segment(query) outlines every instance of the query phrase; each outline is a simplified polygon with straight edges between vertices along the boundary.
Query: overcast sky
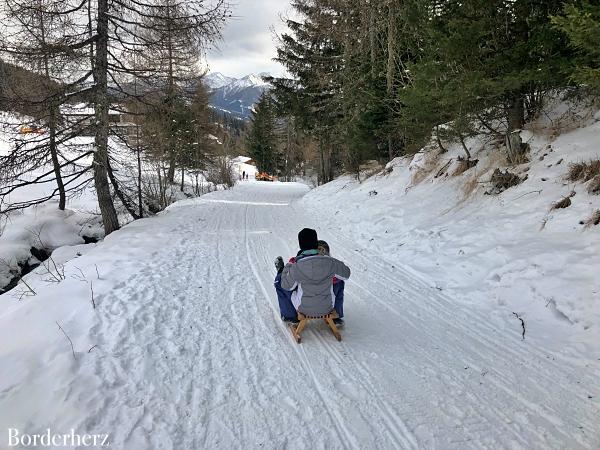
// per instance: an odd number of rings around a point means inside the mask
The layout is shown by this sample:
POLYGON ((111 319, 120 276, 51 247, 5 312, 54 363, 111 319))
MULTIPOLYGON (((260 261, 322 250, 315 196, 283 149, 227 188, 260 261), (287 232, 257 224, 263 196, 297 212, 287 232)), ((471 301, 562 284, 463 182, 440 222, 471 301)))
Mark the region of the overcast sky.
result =
POLYGON ((218 45, 218 49, 209 51, 207 56, 209 67, 212 72, 221 72, 226 76, 241 77, 251 73, 269 72, 274 75, 281 75, 284 69, 272 60, 276 55, 275 45, 271 29, 273 26, 278 33, 286 28, 280 19, 280 15, 291 12, 290 0, 233 0, 233 15, 223 31, 223 39, 218 45))

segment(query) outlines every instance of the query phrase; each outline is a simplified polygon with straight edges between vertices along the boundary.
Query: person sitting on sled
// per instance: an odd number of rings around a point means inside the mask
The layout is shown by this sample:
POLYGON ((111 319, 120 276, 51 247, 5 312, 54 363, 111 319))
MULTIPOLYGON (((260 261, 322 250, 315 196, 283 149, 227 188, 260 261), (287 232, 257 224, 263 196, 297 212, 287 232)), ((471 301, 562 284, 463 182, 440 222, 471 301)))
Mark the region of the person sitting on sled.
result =
MULTIPOLYGON (((333 277, 333 290, 335 298, 334 308, 339 316, 339 320, 334 318, 334 322, 337 325, 343 325, 344 321, 343 320, 343 310, 344 294, 345 282, 341 279, 333 277)), ((330 250, 329 246, 327 242, 322 240, 318 240, 318 245, 319 255, 330 256, 330 250)))
POLYGON ((350 277, 350 269, 342 262, 324 253, 320 254, 316 230, 304 228, 298 235, 300 250, 297 256, 284 266, 282 257, 278 257, 275 263, 278 273, 275 279, 275 285, 282 319, 287 322, 298 323, 297 312, 312 316, 318 316, 327 314, 333 310, 335 305, 340 318, 335 320, 336 325, 343 325, 343 288, 337 291, 342 293, 341 302, 336 302, 336 290, 333 283, 333 279, 344 281, 350 277))

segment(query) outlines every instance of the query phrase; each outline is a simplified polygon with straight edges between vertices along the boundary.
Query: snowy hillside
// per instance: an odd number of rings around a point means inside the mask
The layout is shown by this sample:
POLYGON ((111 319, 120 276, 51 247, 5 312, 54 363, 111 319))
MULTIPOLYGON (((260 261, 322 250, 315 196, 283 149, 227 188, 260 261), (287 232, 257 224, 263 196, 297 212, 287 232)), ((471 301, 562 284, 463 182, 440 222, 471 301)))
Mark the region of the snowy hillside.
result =
POLYGON ((202 78, 202 79, 206 86, 210 89, 217 89, 221 87, 225 86, 231 83, 236 80, 234 78, 228 77, 219 72, 210 72, 202 78))
MULTIPOLYGON (((600 160, 600 113, 589 112, 579 126, 560 122, 560 114, 564 112, 564 104, 546 118, 530 125, 521 135, 531 148, 531 162, 514 167, 508 166, 502 155, 501 145, 473 138, 467 142, 478 164, 464 173, 459 158, 464 152, 459 144, 450 146, 449 151, 441 154, 435 143, 414 156, 395 159, 382 171, 359 183, 354 176, 344 176, 309 193, 302 203, 319 214, 323 227, 353 239, 388 266, 398 265, 407 266, 441 292, 464 304, 487 308, 491 323, 502 323, 515 312, 525 320, 527 335, 545 339, 546 345, 557 350, 569 346, 595 358, 600 358, 600 237, 600 196, 588 192, 591 183, 572 182, 566 178, 572 164, 600 160), (491 180, 496 167, 513 172, 526 181, 499 194, 488 195, 494 188, 491 180), (562 200, 567 207, 556 207, 562 200)), ((515 332, 520 329, 519 321, 513 315, 515 332)))
MULTIPOLYGON (((21 272, 39 264, 49 253, 62 246, 82 244, 86 242, 94 242, 103 237, 102 224, 98 214, 98 204, 93 186, 84 184, 81 188, 69 196, 66 211, 58 211, 58 199, 53 199, 25 209, 14 211, 6 215, 0 215, 0 294, 13 287, 18 280, 21 272)), ((39 178, 41 183, 21 186, 3 197, 3 208, 13 204, 22 204, 50 196, 56 188, 56 183, 47 181, 52 179, 52 167, 49 162, 33 170, 19 181, 23 182, 39 178)), ((0 126, 0 156, 8 155, 15 139, 32 139, 18 135, 16 131, 25 118, 2 113, 2 121, 11 125, 0 126)), ((63 159, 71 158, 90 150, 94 138, 78 137, 61 146, 63 159)), ((63 168, 66 177, 79 169, 74 165, 63 168)), ((80 164, 91 164, 91 155, 80 160, 80 164)))
POLYGON ((226 86, 226 90, 232 92, 238 91, 246 88, 253 87, 267 87, 268 83, 264 82, 262 79, 263 76, 269 76, 265 73, 257 74, 250 74, 240 79, 234 79, 226 86))

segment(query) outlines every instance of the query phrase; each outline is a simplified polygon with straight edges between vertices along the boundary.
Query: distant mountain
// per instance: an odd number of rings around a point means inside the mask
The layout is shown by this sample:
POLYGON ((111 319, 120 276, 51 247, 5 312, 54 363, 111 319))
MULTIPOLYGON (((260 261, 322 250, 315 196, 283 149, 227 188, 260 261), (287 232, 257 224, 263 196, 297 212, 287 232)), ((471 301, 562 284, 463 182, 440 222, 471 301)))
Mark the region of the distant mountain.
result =
POLYGON ((218 72, 212 72, 203 77, 204 84, 211 90, 217 89, 230 84, 235 81, 235 78, 228 77, 218 72))
POLYGON ((214 108, 244 119, 248 119, 251 115, 254 106, 262 94, 271 87, 261 79, 264 76, 268 76, 268 73, 251 74, 239 79, 228 77, 220 73, 210 73, 203 78, 204 83, 209 89, 211 93, 210 105, 214 108))
MULTIPOLYGON (((203 83, 208 89, 210 96, 209 103, 211 107, 222 112, 243 120, 250 119, 254 106, 264 92, 270 89, 270 84, 263 81, 262 77, 270 76, 268 73, 250 74, 242 78, 229 77, 218 72, 212 72, 206 75, 188 80, 181 85, 189 95, 193 94, 199 82, 203 83)), ((116 101, 126 99, 128 95, 148 93, 157 90, 161 90, 160 81, 156 81, 153 88, 150 84, 140 82, 136 84, 130 83, 122 83, 118 89, 114 86, 109 86, 111 97, 116 101)), ((81 102, 86 100, 78 98, 77 101, 81 102)), ((0 69, 0 82, 2 73, 0 69)))

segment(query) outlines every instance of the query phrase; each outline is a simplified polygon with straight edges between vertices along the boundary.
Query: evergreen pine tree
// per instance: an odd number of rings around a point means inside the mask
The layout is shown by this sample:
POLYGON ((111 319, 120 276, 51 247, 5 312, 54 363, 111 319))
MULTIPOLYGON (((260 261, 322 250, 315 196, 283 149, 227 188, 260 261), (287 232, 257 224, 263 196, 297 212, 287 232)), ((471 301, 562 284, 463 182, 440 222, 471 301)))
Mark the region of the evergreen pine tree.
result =
POLYGON ((552 18, 553 23, 563 32, 567 35, 570 43, 577 51, 576 55, 571 61, 571 65, 568 73, 575 82, 587 85, 598 93, 600 92, 600 5, 585 2, 581 5, 568 4, 564 6, 563 14, 552 18))
MULTIPOLYGON (((522 128, 527 118, 536 113, 540 106, 541 94, 565 85, 564 69, 571 54, 564 44, 564 38, 551 26, 550 15, 560 10, 562 2, 556 0, 541 2, 530 0, 461 0, 440 2, 432 1, 427 15, 422 18, 421 36, 424 50, 421 59, 409 67, 412 76, 410 88, 399 92, 400 100, 406 107, 400 121, 400 126, 418 138, 427 136, 429 130, 436 125, 449 124, 444 128, 451 138, 463 141, 465 137, 479 132, 482 126, 498 134, 522 128)), ((424 143, 417 138, 417 146, 424 143)))
POLYGON ((252 116, 250 128, 246 140, 248 155, 256 162, 259 172, 266 172, 271 174, 276 173, 278 167, 277 142, 274 129, 275 123, 275 119, 272 99, 269 93, 264 93, 259 100, 256 106, 252 116))

